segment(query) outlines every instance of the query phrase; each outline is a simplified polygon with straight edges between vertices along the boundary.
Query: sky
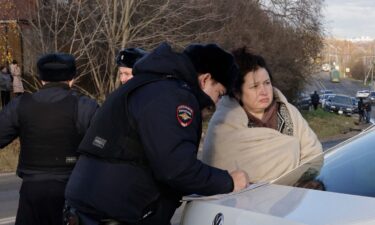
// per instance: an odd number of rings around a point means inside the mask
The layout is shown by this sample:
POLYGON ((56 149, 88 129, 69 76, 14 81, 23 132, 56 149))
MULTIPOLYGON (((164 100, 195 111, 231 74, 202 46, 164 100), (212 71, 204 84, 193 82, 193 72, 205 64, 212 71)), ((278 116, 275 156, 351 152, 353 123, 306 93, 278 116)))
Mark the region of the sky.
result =
POLYGON ((365 37, 369 37, 375 40, 375 0, 325 0, 323 11, 324 18, 324 25, 327 35, 337 38, 351 39, 356 38, 365 37))

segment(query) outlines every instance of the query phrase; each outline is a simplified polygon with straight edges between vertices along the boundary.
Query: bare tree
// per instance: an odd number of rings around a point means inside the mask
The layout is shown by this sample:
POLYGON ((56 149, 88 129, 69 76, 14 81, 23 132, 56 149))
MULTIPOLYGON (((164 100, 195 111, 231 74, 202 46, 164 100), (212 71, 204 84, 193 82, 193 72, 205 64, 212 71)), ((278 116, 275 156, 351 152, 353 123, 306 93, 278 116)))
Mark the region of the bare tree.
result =
POLYGON ((41 54, 49 52, 67 52, 72 54, 77 58, 79 75, 77 87, 86 94, 101 100, 110 92, 116 88, 118 83, 116 74, 115 55, 120 48, 129 47, 141 47, 147 50, 151 49, 164 40, 178 47, 181 47, 203 36, 220 29, 216 24, 221 18, 210 12, 212 5, 210 1, 196 1, 193 5, 191 0, 90 0, 71 1, 68 5, 65 1, 52 1, 38 0, 36 6, 36 13, 29 22, 33 28, 24 33, 30 61, 28 69, 31 75, 35 75, 35 59, 41 54))
POLYGON ((314 58, 318 55, 321 46, 322 36, 319 12, 321 6, 319 0, 305 1, 278 1, 254 0, 250 1, 246 0, 233 0, 230 5, 225 0, 216 2, 216 9, 222 17, 229 18, 223 25, 222 31, 208 38, 214 40, 229 49, 239 47, 245 45, 251 49, 254 53, 262 55, 266 59, 272 70, 276 86, 282 90, 289 98, 293 98, 309 78, 314 66, 314 58), (317 12, 310 12, 308 9, 315 10, 317 12), (302 7, 310 7, 307 9, 302 7))

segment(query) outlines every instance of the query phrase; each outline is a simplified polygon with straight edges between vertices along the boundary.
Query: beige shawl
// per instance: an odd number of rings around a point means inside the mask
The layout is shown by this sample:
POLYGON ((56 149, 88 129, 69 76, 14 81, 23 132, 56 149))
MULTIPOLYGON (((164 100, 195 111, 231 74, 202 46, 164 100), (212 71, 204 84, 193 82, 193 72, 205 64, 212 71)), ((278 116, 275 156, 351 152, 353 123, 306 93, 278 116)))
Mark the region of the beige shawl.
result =
POLYGON ((273 129, 267 128, 248 128, 248 119, 246 113, 237 101, 226 96, 221 99, 217 106, 217 109, 210 121, 203 148, 203 161, 210 165, 231 171, 240 168, 246 171, 249 175, 251 182, 269 181, 273 180, 290 171, 305 162, 322 153, 322 147, 315 134, 296 108, 287 101, 280 91, 274 88, 274 95, 277 100, 283 102, 287 108, 293 123, 293 128, 294 132, 293 136, 285 135, 273 129))

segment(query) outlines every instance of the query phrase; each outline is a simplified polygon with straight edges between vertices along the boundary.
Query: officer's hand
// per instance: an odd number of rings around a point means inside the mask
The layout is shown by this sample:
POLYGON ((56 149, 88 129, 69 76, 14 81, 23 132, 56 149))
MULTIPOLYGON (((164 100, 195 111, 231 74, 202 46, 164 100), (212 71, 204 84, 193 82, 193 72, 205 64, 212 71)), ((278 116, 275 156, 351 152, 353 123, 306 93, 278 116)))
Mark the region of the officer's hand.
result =
POLYGON ((234 191, 238 191, 243 189, 247 187, 249 183, 249 179, 248 175, 245 171, 241 170, 234 170, 236 171, 232 171, 230 174, 233 180, 234 186, 233 192, 234 191))

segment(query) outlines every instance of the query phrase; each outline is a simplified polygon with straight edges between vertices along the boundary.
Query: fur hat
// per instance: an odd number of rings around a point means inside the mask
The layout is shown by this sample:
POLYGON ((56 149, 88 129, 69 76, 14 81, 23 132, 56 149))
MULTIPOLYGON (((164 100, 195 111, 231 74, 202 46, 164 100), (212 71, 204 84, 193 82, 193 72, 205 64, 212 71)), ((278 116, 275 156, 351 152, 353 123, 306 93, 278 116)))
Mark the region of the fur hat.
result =
POLYGON ((140 48, 127 48, 120 51, 116 58, 116 62, 118 66, 123 67, 133 68, 134 64, 138 61, 138 59, 142 58, 147 52, 140 48))
POLYGON ((38 60, 37 65, 38 70, 40 79, 44 81, 56 82, 63 81, 67 81, 71 80, 75 77, 76 73, 76 65, 74 56, 64 53, 53 53, 44 55, 38 60))
POLYGON ((185 48, 184 53, 189 57, 195 68, 198 73, 210 73, 213 79, 219 82, 229 90, 233 81, 235 73, 237 73, 238 69, 235 63, 232 55, 221 48, 215 44, 209 44, 205 45, 199 44, 192 44, 185 48))

